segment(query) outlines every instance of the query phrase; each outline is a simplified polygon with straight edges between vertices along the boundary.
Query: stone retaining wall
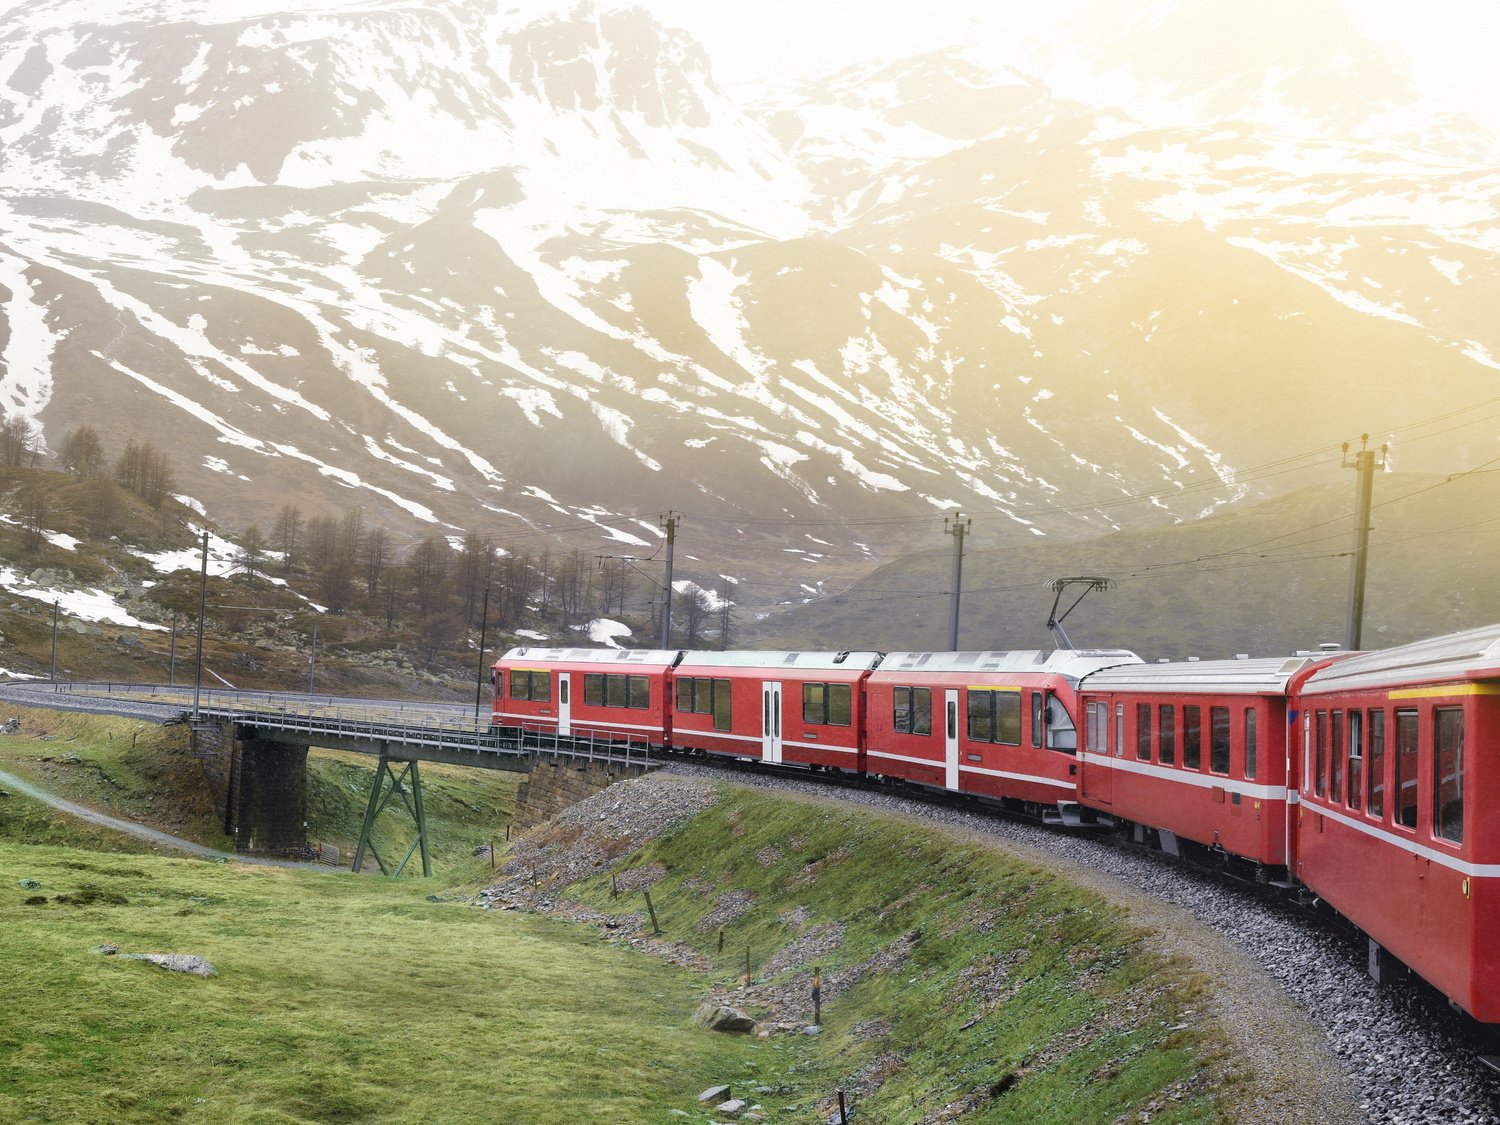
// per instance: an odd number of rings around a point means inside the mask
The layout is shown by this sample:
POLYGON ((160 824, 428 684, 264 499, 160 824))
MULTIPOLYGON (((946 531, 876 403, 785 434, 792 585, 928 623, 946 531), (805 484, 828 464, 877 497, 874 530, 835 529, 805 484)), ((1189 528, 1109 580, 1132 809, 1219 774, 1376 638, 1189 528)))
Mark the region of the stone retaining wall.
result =
POLYGON ((598 793, 616 781, 641 776, 645 771, 644 767, 598 762, 538 759, 525 782, 518 788, 516 808, 511 821, 512 832, 521 834, 555 816, 574 804, 598 793))

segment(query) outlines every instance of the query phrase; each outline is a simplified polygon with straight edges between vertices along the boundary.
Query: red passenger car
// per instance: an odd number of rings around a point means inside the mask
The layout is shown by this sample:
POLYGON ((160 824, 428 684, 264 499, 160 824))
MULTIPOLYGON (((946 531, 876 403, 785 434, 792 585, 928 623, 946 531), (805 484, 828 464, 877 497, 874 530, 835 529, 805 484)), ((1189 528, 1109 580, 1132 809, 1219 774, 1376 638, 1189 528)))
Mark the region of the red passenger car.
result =
POLYGON ((1119 649, 997 652, 906 652, 889 654, 870 678, 868 772, 935 787, 1048 807, 1071 804, 1077 800, 1077 764, 1076 691, 1081 678, 1101 668, 1124 663, 1139 664, 1139 656, 1119 649))
POLYGON ((568 737, 644 742, 661 747, 670 736, 670 671, 681 654, 677 651, 520 647, 509 650, 495 663, 494 725, 568 737))
POLYGON ((1146 664, 1104 670, 1086 679, 1083 692, 1084 740, 1081 803, 1134 826, 1139 841, 1144 827, 1156 828, 1162 849, 1179 855, 1178 838, 1215 848, 1264 866, 1286 868, 1293 846, 1288 815, 1287 693, 1323 663, 1308 655, 1288 658, 1146 664))
POLYGON ((1297 876, 1370 937, 1372 971, 1393 955, 1479 1021, 1500 1022, 1500 796, 1500 765, 1494 748, 1500 739, 1500 626, 1489 627, 1348 658, 1312 674, 1298 695, 1301 771, 1297 876))
POLYGON ((877 652, 725 652, 686 652, 674 672, 675 696, 671 718, 673 747, 775 763, 791 763, 858 772, 865 770, 863 683, 882 655, 877 652))

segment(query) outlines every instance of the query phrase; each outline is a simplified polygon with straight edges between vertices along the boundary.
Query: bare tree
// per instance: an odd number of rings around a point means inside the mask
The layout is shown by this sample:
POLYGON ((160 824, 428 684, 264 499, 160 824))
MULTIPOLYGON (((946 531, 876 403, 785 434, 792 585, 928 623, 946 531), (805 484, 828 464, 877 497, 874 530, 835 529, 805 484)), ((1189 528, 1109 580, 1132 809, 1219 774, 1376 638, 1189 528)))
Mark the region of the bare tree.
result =
POLYGON ((85 424, 74 429, 65 438, 60 451, 60 460, 64 470, 81 478, 87 478, 99 475, 104 471, 105 460, 101 441, 97 432, 93 427, 85 424))
POLYGON ((483 592, 491 577, 493 560, 493 548, 491 542, 471 532, 464 537, 459 553, 457 578, 459 595, 462 601, 462 613, 466 626, 472 626, 477 620, 483 592))
POLYGON ((364 528, 364 517, 362 511, 357 508, 351 508, 346 510, 340 525, 339 540, 339 548, 351 561, 361 557, 365 533, 364 528))
POLYGON ((729 649, 734 643, 737 630, 733 619, 732 610, 733 603, 729 597, 729 582, 721 577, 717 595, 719 605, 718 642, 720 651, 729 649))
POLYGON ((389 536, 384 528, 378 527, 371 530, 365 538, 363 558, 367 597, 373 598, 379 590, 382 576, 390 561, 389 536))
POLYGON ((242 534, 240 546, 235 554, 234 567, 252 580, 263 575, 265 551, 263 538, 258 525, 253 525, 242 534))
POLYGON ((298 558, 302 543, 304 524, 303 516, 298 508, 291 504, 284 504, 279 510, 271 532, 273 548, 282 554, 281 571, 284 576, 289 573, 298 558))
POLYGON ((38 434, 31 422, 23 417, 7 417, 0 425, 0 462, 9 467, 18 467, 25 466, 33 460, 38 444, 38 434))
POLYGON ((712 618, 712 605, 709 593, 696 586, 692 586, 677 596, 676 604, 679 610, 679 627, 685 635, 687 647, 696 648, 702 647, 704 630, 707 624, 712 618))
POLYGON ((148 442, 142 443, 129 440, 115 464, 115 475, 117 482, 135 493, 153 507, 160 508, 176 486, 175 475, 164 453, 148 442))
POLYGON ((446 601, 448 580, 451 567, 451 550, 446 541, 439 537, 432 536, 421 541, 413 550, 408 564, 417 601, 418 617, 425 618, 446 601))

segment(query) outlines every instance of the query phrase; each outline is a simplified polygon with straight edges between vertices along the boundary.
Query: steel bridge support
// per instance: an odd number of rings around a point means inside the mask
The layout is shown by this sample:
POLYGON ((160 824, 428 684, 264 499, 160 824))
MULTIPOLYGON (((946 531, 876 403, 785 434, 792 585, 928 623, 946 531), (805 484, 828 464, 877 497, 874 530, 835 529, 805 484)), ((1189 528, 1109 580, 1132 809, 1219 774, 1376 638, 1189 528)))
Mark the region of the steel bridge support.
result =
POLYGON ((382 752, 372 786, 364 820, 352 865, 353 872, 358 873, 361 869, 366 848, 375 859, 383 875, 399 877, 414 853, 420 849, 423 875, 428 878, 432 875, 418 763, 415 759, 392 759, 382 752), (418 835, 393 871, 376 849, 371 835, 377 816, 399 799, 415 822, 418 835), (389 776, 389 789, 385 787, 389 776))

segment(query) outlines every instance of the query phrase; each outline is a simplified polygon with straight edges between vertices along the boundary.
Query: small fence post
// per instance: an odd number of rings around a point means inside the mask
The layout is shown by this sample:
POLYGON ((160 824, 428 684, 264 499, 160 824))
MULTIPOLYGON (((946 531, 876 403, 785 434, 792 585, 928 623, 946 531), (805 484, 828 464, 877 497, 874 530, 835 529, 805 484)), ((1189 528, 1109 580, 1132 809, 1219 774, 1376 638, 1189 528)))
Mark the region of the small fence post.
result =
POLYGON ((652 925, 653 934, 658 935, 662 932, 659 927, 657 917, 648 888, 643 891, 652 925))

